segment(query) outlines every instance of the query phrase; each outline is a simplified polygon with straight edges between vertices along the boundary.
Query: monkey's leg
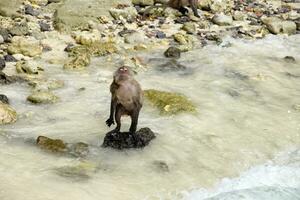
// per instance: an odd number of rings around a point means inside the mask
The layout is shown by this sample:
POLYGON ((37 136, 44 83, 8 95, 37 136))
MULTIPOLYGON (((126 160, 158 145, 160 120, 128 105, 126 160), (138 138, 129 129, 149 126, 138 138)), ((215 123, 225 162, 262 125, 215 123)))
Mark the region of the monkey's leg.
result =
POLYGON ((195 16, 200 18, 200 14, 199 16, 197 9, 197 5, 198 1, 196 0, 189 0, 189 2, 191 6, 192 10, 194 14, 194 16, 195 16))
POLYGON ((178 9, 183 15, 186 15, 188 13, 188 9, 182 6, 178 9))
POLYGON ((116 106, 115 116, 115 120, 117 125, 115 129, 114 130, 114 131, 119 132, 121 127, 121 117, 123 113, 123 106, 119 104, 119 105, 116 106))
POLYGON ((115 113, 116 107, 116 101, 112 96, 110 110, 110 114, 109 118, 106 120, 106 124, 110 127, 113 123, 114 125, 114 119, 113 117, 115 113))
POLYGON ((138 108, 136 108, 131 115, 131 125, 129 130, 131 133, 135 133, 137 128, 139 113, 140 109, 138 108))

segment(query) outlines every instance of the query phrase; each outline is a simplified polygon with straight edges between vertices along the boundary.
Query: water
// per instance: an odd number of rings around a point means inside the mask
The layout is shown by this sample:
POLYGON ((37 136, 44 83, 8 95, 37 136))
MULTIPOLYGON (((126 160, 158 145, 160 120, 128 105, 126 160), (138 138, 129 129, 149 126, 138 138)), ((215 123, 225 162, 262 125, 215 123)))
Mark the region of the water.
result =
MULTIPOLYGON (((300 104, 300 69, 299 64, 300 56, 300 35, 288 37, 271 36, 265 39, 256 41, 227 40, 232 43, 232 47, 209 46, 184 54, 178 62, 188 69, 175 72, 160 72, 158 66, 166 62, 162 55, 162 50, 150 54, 146 52, 138 54, 148 65, 148 71, 139 73, 136 77, 144 89, 153 88, 182 93, 189 97, 197 106, 198 114, 181 114, 177 116, 160 116, 157 110, 146 103, 142 110, 138 127, 149 127, 157 133, 157 137, 147 148, 136 150, 118 151, 100 148, 105 133, 109 130, 104 123, 109 113, 109 87, 112 73, 119 61, 118 56, 93 59, 90 67, 84 72, 64 72, 59 61, 66 58, 66 54, 62 53, 65 39, 46 39, 53 51, 43 55, 43 60, 36 60, 45 67, 45 77, 65 80, 65 87, 54 91, 60 98, 61 102, 51 105, 33 105, 25 101, 30 92, 30 88, 22 84, 1 86, 1 92, 9 96, 12 106, 21 114, 16 124, 0 127, 0 141, 1 145, 0 156, 0 200, 54 200, 135 199, 203 199, 207 198, 218 199, 234 199, 231 195, 247 195, 248 199, 258 199, 259 194, 267 199, 270 195, 291 194, 282 199, 296 199, 299 194, 299 170, 289 166, 289 155, 282 156, 288 159, 278 167, 276 163, 265 167, 265 163, 279 153, 294 148, 299 148, 300 140, 300 111, 293 109, 294 105, 300 104), (85 142, 91 145, 91 151, 87 158, 78 158, 54 155, 42 151, 29 142, 40 135, 62 139, 68 142, 85 142), (260 184, 253 184, 256 177, 272 177, 286 171, 279 180, 292 181, 296 184, 277 185, 269 178, 260 184), (77 177, 65 177, 56 170, 77 166, 85 172, 77 177), (297 63, 287 63, 282 58, 288 55, 295 57, 297 63), (56 64, 44 62, 58 57, 56 64)), ((124 118, 122 129, 127 130, 131 120, 124 118)), ((8 67, 7 72, 14 71, 8 67)))

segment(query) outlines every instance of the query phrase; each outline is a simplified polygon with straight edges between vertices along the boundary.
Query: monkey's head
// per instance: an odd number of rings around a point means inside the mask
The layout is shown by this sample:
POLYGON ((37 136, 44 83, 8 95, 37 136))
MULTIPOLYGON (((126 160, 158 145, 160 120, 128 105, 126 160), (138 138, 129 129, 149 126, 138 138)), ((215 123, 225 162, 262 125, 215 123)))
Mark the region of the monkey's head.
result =
POLYGON ((121 81, 129 80, 133 78, 133 74, 130 68, 126 66, 121 66, 123 67, 119 67, 114 74, 114 79, 116 82, 121 81))

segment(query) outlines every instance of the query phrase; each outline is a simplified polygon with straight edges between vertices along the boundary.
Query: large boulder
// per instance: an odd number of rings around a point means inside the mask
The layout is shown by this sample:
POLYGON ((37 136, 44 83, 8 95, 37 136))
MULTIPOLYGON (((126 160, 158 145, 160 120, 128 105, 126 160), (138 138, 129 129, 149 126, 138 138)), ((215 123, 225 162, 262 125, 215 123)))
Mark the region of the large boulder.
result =
POLYGON ((97 0, 88 0, 90 1, 82 0, 65 0, 62 4, 56 11, 54 17, 54 26, 57 30, 69 32, 73 30, 84 29, 88 28, 89 24, 88 22, 91 21, 98 22, 98 18, 102 16, 110 16, 108 10, 113 7, 119 4, 125 3, 130 4, 130 0, 113 0, 109 1, 97 0))
POLYGON ((0 0, 0 15, 8 17, 13 17, 21 15, 20 14, 16 12, 20 9, 19 8, 22 4, 23 0, 0 0))
POLYGON ((15 110, 7 104, 5 103, 0 102, 0 125, 14 123, 17 119, 17 114, 15 110))
POLYGON ((42 46, 41 46, 39 41, 32 37, 26 37, 17 36, 13 37, 10 45, 7 49, 10 54, 23 54, 23 55, 32 57, 36 56, 41 55, 42 51, 42 46))
POLYGON ((262 19, 263 22, 267 27, 270 32, 274 34, 292 34, 296 33, 297 26, 295 22, 291 21, 289 21, 283 20, 277 17, 267 17, 262 19))

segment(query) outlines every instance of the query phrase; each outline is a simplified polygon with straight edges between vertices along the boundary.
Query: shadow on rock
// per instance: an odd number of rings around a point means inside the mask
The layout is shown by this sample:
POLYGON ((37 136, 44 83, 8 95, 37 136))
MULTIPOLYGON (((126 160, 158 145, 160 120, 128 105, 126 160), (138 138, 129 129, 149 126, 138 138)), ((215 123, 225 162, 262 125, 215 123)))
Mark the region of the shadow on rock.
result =
POLYGON ((137 148, 142 148, 148 145, 152 139, 153 140, 156 137, 153 131, 149 128, 141 128, 141 129, 137 131, 135 135, 129 132, 108 132, 104 138, 103 142, 102 147, 110 147, 112 148, 122 150, 120 149, 137 148))

